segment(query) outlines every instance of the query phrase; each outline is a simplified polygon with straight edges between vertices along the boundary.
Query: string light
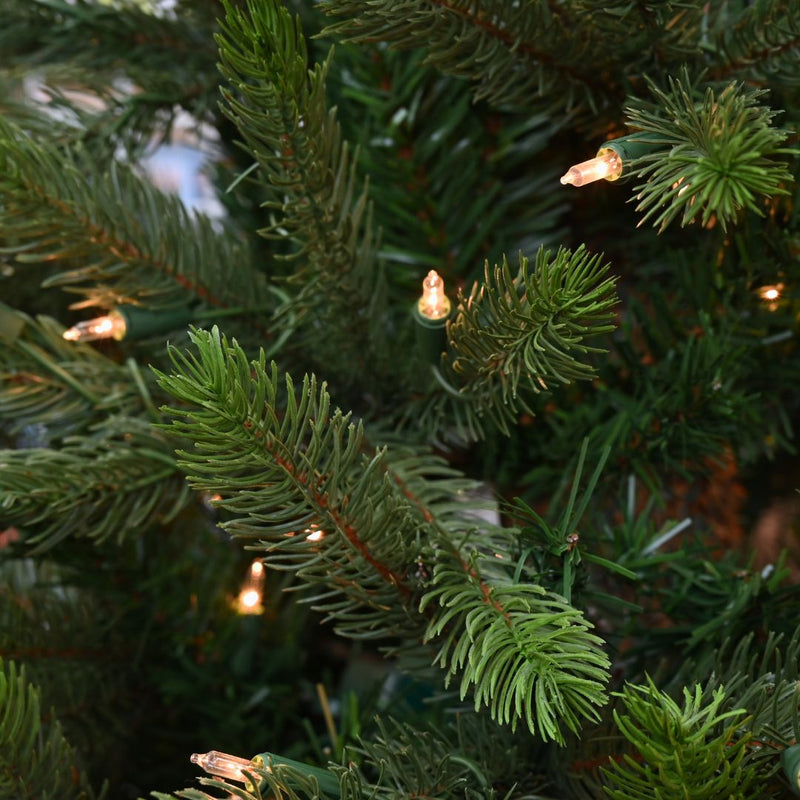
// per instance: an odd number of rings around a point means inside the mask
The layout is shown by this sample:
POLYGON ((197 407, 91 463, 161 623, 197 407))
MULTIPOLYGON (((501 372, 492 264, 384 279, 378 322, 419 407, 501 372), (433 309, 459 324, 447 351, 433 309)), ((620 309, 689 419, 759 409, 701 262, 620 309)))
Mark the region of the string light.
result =
POLYGON ((201 493, 201 500, 206 509, 210 511, 215 511, 218 503, 223 499, 221 494, 204 492, 205 493, 201 493))
POLYGON ((123 315, 116 311, 111 311, 109 314, 88 320, 81 321, 62 333, 62 337, 67 341, 84 342, 112 338, 118 341, 124 339, 127 332, 127 324, 123 315))
POLYGON ((599 180, 616 181, 622 177, 626 167, 631 161, 654 151, 659 146, 646 140, 641 133, 635 133, 610 140, 604 143, 597 152, 595 157, 571 167, 560 179, 561 185, 571 185, 579 187, 592 183, 599 180))
POLYGON ((256 778, 255 770, 272 772, 274 767, 287 766, 309 777, 315 777, 323 794, 335 798, 340 797, 340 788, 338 778, 326 769, 300 762, 267 752, 261 753, 248 760, 240 757, 213 750, 202 754, 195 753, 190 756, 191 762, 198 765, 209 774, 246 784, 246 789, 251 792, 255 788, 244 772, 248 771, 256 778))
MULTIPOLYGON (((321 529, 315 524, 312 524, 302 532, 307 542, 320 542, 325 536, 325 531, 321 529)), ((298 535, 298 533, 294 531, 283 534, 287 537, 294 537, 298 535)))
POLYGON ((757 291, 758 296, 767 303, 767 308, 771 311, 775 311, 778 307, 779 303, 778 302, 782 295, 784 287, 784 283, 779 283, 772 285, 765 285, 759 288, 757 291))
POLYGON ((444 290, 444 281, 436 271, 431 268, 422 282, 422 295, 412 307, 411 314, 415 323, 415 337, 419 359, 433 365, 438 364, 447 348, 447 340, 446 329, 451 310, 451 303, 444 290))
POLYGON ((313 542, 317 542, 323 539, 325 534, 323 530, 312 524, 310 528, 306 530, 306 541, 313 542))
POLYGON ((598 153, 596 157, 572 166, 559 180, 562 185, 571 185, 578 187, 603 179, 610 181, 615 181, 622 175, 623 165, 622 158, 615 150, 608 148, 603 148, 598 153))
POLYGON ((438 320, 446 318, 449 314, 451 309, 451 304, 444 291, 444 281, 435 270, 430 270, 422 283, 422 295, 419 300, 417 307, 421 315, 430 320, 438 320))
POLYGON ((198 765, 209 774, 235 781, 244 783, 248 781, 244 773, 246 769, 253 770, 254 766, 253 761, 213 750, 202 754, 195 753, 190 756, 191 762, 198 765))
POLYGON ((255 615, 264 613, 263 598, 263 589, 265 581, 265 574, 264 565, 259 559, 251 564, 248 575, 234 603, 235 610, 241 615, 255 615))
MULTIPOLYGON (((102 339, 114 339, 118 341, 125 339, 139 339, 161 334, 183 327, 193 320, 203 318, 206 314, 183 306, 155 309, 144 308, 130 304, 122 304, 105 315, 93 319, 82 321, 62 333, 63 338, 69 341, 86 342, 102 339)), ((216 315, 223 313, 215 311, 216 315)))

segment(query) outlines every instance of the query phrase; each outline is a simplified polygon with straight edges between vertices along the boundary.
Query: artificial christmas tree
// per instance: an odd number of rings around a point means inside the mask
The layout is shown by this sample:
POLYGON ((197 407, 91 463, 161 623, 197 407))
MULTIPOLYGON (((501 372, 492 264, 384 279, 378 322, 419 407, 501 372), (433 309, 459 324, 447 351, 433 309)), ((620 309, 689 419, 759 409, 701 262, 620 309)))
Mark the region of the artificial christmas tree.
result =
POLYGON ((344 0, 283 5, 274 0, 196 0, 169 4, 3 0, 0 136, 0 438, 0 598, 0 796, 9 797, 268 797, 724 798, 778 798, 798 791, 798 593, 793 553, 794 435, 800 377, 796 346, 798 260, 796 198, 800 10, 787 0, 687 2, 344 0), (176 183, 162 157, 184 112, 195 122, 188 138, 218 192, 201 213, 157 187, 176 183), (187 790, 199 766, 210 774, 187 790))

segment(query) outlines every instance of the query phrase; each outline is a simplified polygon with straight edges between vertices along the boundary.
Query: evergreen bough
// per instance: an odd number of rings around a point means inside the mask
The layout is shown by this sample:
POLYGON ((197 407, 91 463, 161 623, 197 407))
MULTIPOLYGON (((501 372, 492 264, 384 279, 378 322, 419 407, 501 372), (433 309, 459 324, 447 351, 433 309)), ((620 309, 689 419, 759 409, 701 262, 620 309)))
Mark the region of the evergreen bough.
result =
POLYGON ((612 763, 606 771, 612 782, 606 793, 614 800, 672 800, 679 797, 689 800, 748 800, 763 796, 756 769, 744 763, 750 738, 744 709, 724 710, 726 698, 724 689, 720 686, 709 697, 699 685, 684 689, 682 706, 653 684, 639 686, 628 685, 621 696, 625 713, 615 712, 614 717, 621 732, 634 748, 634 753, 612 763))

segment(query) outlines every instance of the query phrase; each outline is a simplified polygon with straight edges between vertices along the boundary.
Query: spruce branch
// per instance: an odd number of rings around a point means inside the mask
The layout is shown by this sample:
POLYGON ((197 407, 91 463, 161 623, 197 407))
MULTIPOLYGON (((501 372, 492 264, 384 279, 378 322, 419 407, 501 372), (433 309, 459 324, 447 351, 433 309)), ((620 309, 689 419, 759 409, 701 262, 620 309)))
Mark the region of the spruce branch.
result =
POLYGON ((664 692, 659 691, 651 680, 645 685, 627 685, 621 695, 625 713, 614 712, 614 718, 621 732, 633 746, 640 760, 628 755, 602 771, 612 781, 606 792, 614 800, 640 800, 680 796, 711 800, 718 798, 754 799, 762 796, 755 769, 744 764, 749 738, 744 709, 724 710, 726 695, 721 686, 708 697, 698 683, 693 690, 684 687, 682 708, 664 692))
POLYGON ((298 392, 287 375, 283 391, 275 365, 268 366, 264 354, 251 361, 235 342, 230 343, 215 329, 191 334, 198 354, 171 352, 175 373, 158 375, 160 386, 185 405, 163 409, 171 416, 170 431, 194 443, 194 451, 179 451, 179 461, 193 487, 222 495, 218 503, 234 516, 222 526, 236 537, 259 540, 269 566, 293 570, 313 594, 309 600, 333 620, 339 633, 356 638, 404 637, 409 640, 447 636, 438 659, 451 676, 463 670, 462 696, 474 683, 477 707, 488 704, 496 720, 515 724, 519 716, 546 738, 564 741, 555 717, 575 731, 581 717, 596 719, 595 705, 604 702, 603 689, 608 662, 580 612, 543 589, 501 580, 485 584, 471 555, 460 556, 455 541, 469 553, 491 541, 464 520, 464 511, 452 499, 460 484, 433 459, 406 452, 396 468, 388 450, 368 451, 362 426, 332 406, 325 388, 307 376, 298 392), (421 554, 435 562, 434 588, 418 608, 420 588, 412 573, 421 554), (433 613, 434 599, 447 610, 433 613), (308 537, 314 526, 322 536, 308 537))
MULTIPOLYGON (((460 676, 460 692, 462 700, 474 685, 475 710, 486 706, 494 720, 511 724, 513 730, 521 718, 532 733, 563 745, 565 741, 562 726, 574 732, 580 728, 581 720, 599 721, 598 707, 608 702, 604 688, 609 678, 609 660, 601 648, 602 640, 590 632, 591 625, 578 610, 541 586, 521 584, 508 580, 485 581, 481 575, 481 557, 474 553, 468 562, 453 558, 453 554, 442 551, 437 556, 432 588, 422 600, 421 609, 435 602, 443 609, 435 614, 426 634, 428 640, 444 638, 436 659, 447 671, 447 681, 460 676)), ((491 569, 492 555, 485 559, 491 569)))
MULTIPOLYGON (((785 748, 795 744, 800 723, 800 686, 798 682, 798 658, 800 654, 800 629, 796 629, 788 641, 781 635, 770 631, 764 640, 759 641, 752 632, 737 641, 727 640, 721 647, 710 649, 700 657, 685 661, 670 683, 672 688, 691 682, 691 675, 709 675, 702 690, 707 694, 724 687, 727 708, 743 709, 751 720, 748 729, 752 737, 745 755, 744 764, 757 770, 761 784, 766 787, 770 778, 780 770, 780 755, 785 748)), ((777 787, 773 792, 763 791, 764 800, 783 796, 777 787)))
POLYGON ((322 34, 337 36, 348 42, 384 41, 400 49, 427 48, 426 62, 446 73, 467 78, 475 83, 475 100, 485 99, 497 106, 532 106, 548 97, 547 110, 557 114, 568 113, 583 104, 596 109, 617 104, 609 83, 599 80, 595 69, 587 69, 585 65, 606 62, 608 57, 590 36, 578 37, 562 17, 569 12, 557 5, 541 3, 535 0, 512 4, 496 0, 381 0, 367 4, 351 0, 328 0, 321 5, 329 16, 345 18, 327 27, 322 34))
POLYGON ((219 504, 235 517, 222 525, 234 536, 264 543, 268 565, 295 571, 307 587, 321 591, 310 600, 334 620, 340 633, 354 637, 420 636, 422 623, 415 614, 417 588, 407 573, 418 553, 417 536, 426 523, 422 511, 385 472, 386 453, 382 450, 367 452, 362 425, 332 406, 325 385, 319 385, 313 376, 305 378, 297 391, 288 376, 281 382, 275 365, 268 366, 263 352, 251 362, 236 342, 229 343, 215 327, 212 332, 196 331, 191 335, 198 354, 183 354, 171 349, 174 375, 157 374, 161 387, 187 406, 164 409, 172 418, 170 431, 195 443, 194 451, 179 451, 179 461, 193 487, 221 494, 219 504), (323 532, 317 541, 307 537, 313 525, 323 532))
POLYGON ((202 215, 190 215, 177 197, 165 195, 127 165, 112 160, 99 175, 97 164, 78 148, 70 152, 30 138, 25 131, 0 118, 0 220, 5 236, 5 250, 22 263, 57 263, 67 269, 47 279, 44 285, 65 287, 86 297, 84 304, 109 308, 124 302, 156 307, 195 301, 218 307, 234 305, 250 308, 261 306, 266 296, 264 281, 249 267, 247 255, 230 234, 216 232, 210 220, 202 215))
POLYGON ((782 147, 789 132, 772 126, 776 112, 758 102, 765 92, 732 81, 719 92, 708 86, 701 98, 685 69, 678 80, 670 76, 666 92, 650 82, 655 104, 635 99, 627 109, 628 124, 639 132, 637 136, 654 147, 653 152, 632 160, 629 174, 645 181, 634 188, 638 211, 645 212, 641 222, 649 220, 662 231, 678 216, 683 227, 696 219, 705 227, 717 220, 725 230, 744 208, 763 217, 765 202, 769 197, 788 194, 787 184, 794 181, 784 162, 774 160, 774 156, 794 154, 795 150, 782 147))
POLYGON ((460 295, 454 319, 448 326, 449 351, 443 375, 460 394, 459 401, 451 401, 444 392, 438 400, 462 405, 461 417, 466 435, 482 434, 481 417, 485 416, 507 436, 520 412, 533 413, 527 397, 549 389, 551 385, 593 378, 595 367, 577 357, 604 352, 602 348, 586 344, 586 339, 614 330, 615 278, 607 277, 608 265, 603 265, 599 255, 591 256, 582 245, 574 252, 562 247, 555 254, 541 247, 533 262, 520 252, 518 271, 513 274, 506 258, 490 272, 487 262, 485 283, 473 286, 469 296, 460 295))
POLYGON ((77 755, 63 736, 59 723, 51 720, 46 725, 41 709, 38 689, 27 680, 24 667, 18 670, 15 662, 0 660, 0 796, 11 798, 40 798, 44 800, 85 800, 94 796, 85 776, 77 767, 77 755))
POLYGON ((398 789, 407 797, 468 798, 475 800, 494 796, 489 777, 479 764, 465 753, 465 743, 454 741, 441 731, 426 731, 391 720, 387 722, 378 717, 376 731, 369 736, 362 736, 358 744, 347 748, 346 754, 352 773, 356 772, 374 800, 390 800, 398 796, 398 789))
POLYGON ((632 3, 627 0, 582 0, 578 2, 549 7, 563 19, 565 26, 574 31, 586 30, 586 35, 593 36, 604 42, 607 49, 615 55, 627 78, 636 80, 641 72, 647 72, 653 63, 692 63, 702 56, 701 44, 707 36, 708 15, 703 6, 683 0, 665 0, 661 2, 642 2, 632 3))
POLYGON ((23 450, 0 451, 0 509, 5 522, 26 529, 28 542, 37 545, 38 552, 52 547, 69 536, 87 537, 99 542, 112 538, 119 542, 128 534, 156 521, 167 522, 189 501, 190 495, 177 469, 171 446, 144 421, 136 418, 110 417, 85 435, 66 437, 62 449, 38 448, 23 450))
POLYGON ((226 17, 216 38, 220 48, 220 69, 228 84, 222 87, 222 109, 243 136, 245 150, 259 166, 258 176, 271 198, 265 203, 271 222, 260 234, 292 243, 296 249, 288 256, 301 266, 292 279, 300 288, 290 306, 300 319, 297 347, 311 352, 344 382, 376 370, 375 354, 382 352, 383 276, 377 254, 378 237, 372 229, 372 214, 366 181, 360 188, 356 173, 357 159, 342 139, 335 109, 327 109, 325 81, 330 59, 312 68, 300 23, 276 0, 248 1, 244 10, 226 2, 226 17))
POLYGON ((783 0, 765 0, 756 4, 745 5, 733 19, 726 19, 727 24, 720 25, 715 32, 715 49, 723 61, 714 70, 715 77, 728 76, 734 74, 775 84, 779 82, 796 83, 798 64, 800 57, 800 8, 783 0))
POLYGON ((25 426, 39 424, 47 425, 48 435, 54 437, 83 431, 101 415, 137 416, 150 406, 149 384, 154 384, 147 374, 141 374, 130 361, 122 366, 90 346, 66 341, 62 338, 63 327, 56 321, 47 317, 31 318, 0 303, 0 391, 0 415, 10 433, 19 433, 25 426))

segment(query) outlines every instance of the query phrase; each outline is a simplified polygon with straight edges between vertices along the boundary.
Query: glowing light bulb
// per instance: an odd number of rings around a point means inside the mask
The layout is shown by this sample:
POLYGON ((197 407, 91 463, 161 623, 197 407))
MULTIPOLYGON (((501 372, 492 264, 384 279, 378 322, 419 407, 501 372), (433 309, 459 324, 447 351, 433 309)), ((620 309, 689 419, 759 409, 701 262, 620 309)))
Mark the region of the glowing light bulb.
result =
POLYGON ((422 295, 418 302, 418 310, 424 316, 430 319, 441 319, 449 315, 451 307, 450 302, 444 292, 444 282, 435 270, 430 270, 422 283, 422 295))
POLYGON ((118 341, 124 339, 127 329, 125 318, 117 312, 112 311, 107 315, 79 322, 62 333, 64 340, 84 342, 112 338, 118 341))
POLYGON ((316 542, 321 540, 324 536, 324 531, 320 529, 310 530, 306 537, 306 541, 316 542))
POLYGON ((255 560, 251 564, 248 575, 243 584, 239 593, 233 603, 233 607, 239 614, 246 615, 262 614, 265 610, 262 603, 265 578, 265 571, 263 563, 259 560, 255 560))
POLYGON ((198 765, 209 774, 244 783, 248 782, 243 770, 247 769, 252 771, 255 767, 251 760, 216 751, 211 751, 201 754, 195 753, 190 756, 191 762, 198 765))
POLYGON ((221 494, 217 493, 202 493, 201 498, 204 505, 208 508, 213 510, 215 505, 220 502, 223 498, 221 494))
POLYGON ((578 187, 603 179, 610 181, 616 180, 621 176, 623 166, 621 157, 612 149, 603 147, 598 153, 596 157, 573 166, 559 179, 562 185, 572 185, 578 187))
POLYGON ((261 595, 258 591, 253 589, 254 590, 247 590, 241 593, 240 597, 241 605, 248 609, 253 609, 258 605, 261 599, 261 595))
POLYGON ((778 307, 778 301, 781 297, 784 287, 784 283, 779 283, 772 285, 767 285, 760 287, 757 291, 758 296, 763 300, 766 301, 767 308, 771 311, 775 311, 778 307))

